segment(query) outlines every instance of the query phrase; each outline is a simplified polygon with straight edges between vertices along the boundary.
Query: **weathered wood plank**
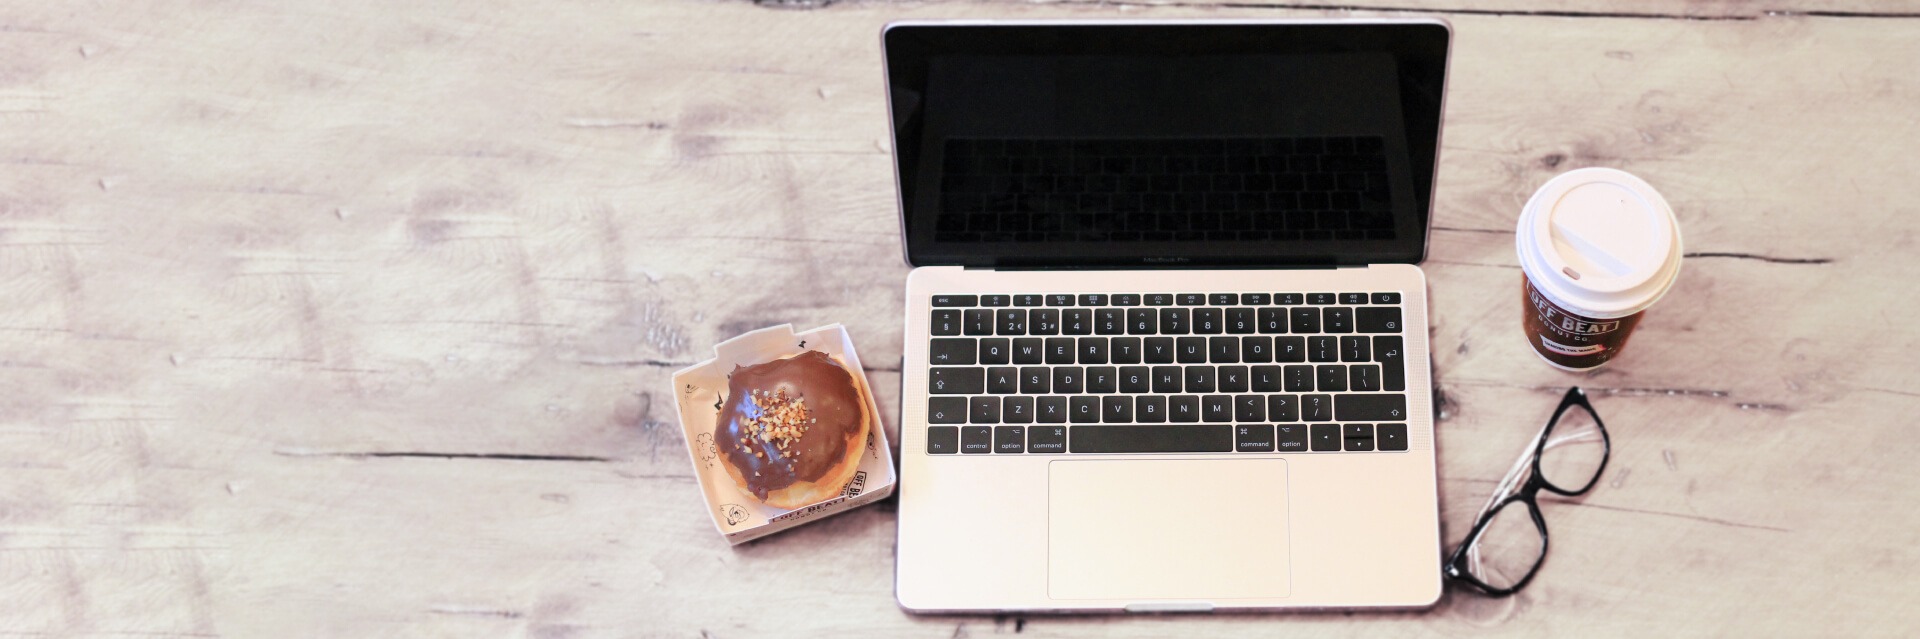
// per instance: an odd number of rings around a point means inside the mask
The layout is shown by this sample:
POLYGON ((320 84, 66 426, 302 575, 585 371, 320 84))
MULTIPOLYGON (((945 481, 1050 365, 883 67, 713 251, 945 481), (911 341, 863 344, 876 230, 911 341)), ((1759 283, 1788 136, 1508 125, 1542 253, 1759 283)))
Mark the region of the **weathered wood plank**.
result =
POLYGON ((1920 394, 1904 275, 1914 267, 1911 190, 1920 44, 1907 17, 1821 17, 1812 13, 1914 13, 1905 5, 1797 2, 1791 10, 1729 2, 1509 3, 1495 1, 1334 7, 841 3, 807 12, 708 2, 442 5, 11 7, 0 9, 0 283, 0 568, 0 629, 30 635, 693 636, 697 635, 1270 634, 1273 622, 1303 634, 1454 634, 1815 632, 1837 626, 1895 635, 1920 625, 1903 601, 1916 563, 1914 442, 1899 425, 1920 394), (897 403, 902 277, 875 34, 888 18, 1406 15, 1403 8, 1447 15, 1458 37, 1431 259, 1436 373, 1446 398, 1441 432, 1443 511, 1451 542, 1564 385, 1588 385, 1617 438, 1609 479, 1582 503, 1548 505, 1556 540, 1548 573, 1521 597, 1495 603, 1456 593, 1428 614, 1136 619, 916 618, 891 603, 893 516, 885 504, 731 550, 713 534, 693 486, 665 388, 668 375, 729 335, 774 323, 849 325, 889 420, 897 403), (1511 226, 1522 200, 1553 173, 1586 165, 1619 166, 1648 178, 1674 202, 1695 258, 1616 368, 1581 378, 1540 367, 1520 340, 1511 226), (1775 602, 1824 602, 1779 616, 1775 602))

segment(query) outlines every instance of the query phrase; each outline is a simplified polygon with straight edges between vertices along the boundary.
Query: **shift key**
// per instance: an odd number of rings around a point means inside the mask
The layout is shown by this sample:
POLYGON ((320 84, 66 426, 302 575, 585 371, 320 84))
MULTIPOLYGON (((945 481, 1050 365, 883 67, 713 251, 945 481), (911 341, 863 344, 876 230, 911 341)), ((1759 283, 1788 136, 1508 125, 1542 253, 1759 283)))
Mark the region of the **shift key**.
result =
POLYGON ((929 377, 928 387, 931 394, 939 395, 950 394, 964 394, 968 395, 983 394, 985 389, 985 369, 977 367, 939 367, 931 370, 929 377))
POLYGON ((1342 422, 1404 421, 1406 417, 1406 399, 1404 394, 1394 393, 1365 393, 1361 394, 1335 394, 1335 420, 1342 422))

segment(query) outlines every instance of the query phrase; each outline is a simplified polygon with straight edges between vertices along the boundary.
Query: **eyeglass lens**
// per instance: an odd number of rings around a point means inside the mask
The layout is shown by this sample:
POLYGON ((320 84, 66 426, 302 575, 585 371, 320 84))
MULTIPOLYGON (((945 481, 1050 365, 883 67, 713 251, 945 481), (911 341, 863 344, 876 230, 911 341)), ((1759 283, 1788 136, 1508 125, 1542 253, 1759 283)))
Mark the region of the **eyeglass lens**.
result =
POLYGON ((1574 404, 1567 407, 1548 434, 1548 439, 1539 457, 1539 467, 1542 480, 1563 492, 1581 492, 1596 480, 1606 456, 1606 442, 1593 413, 1584 405, 1574 404))
POLYGON ((1511 589, 1529 574, 1544 557, 1544 536, 1533 520, 1526 502, 1508 501, 1498 508, 1469 551, 1465 568, 1478 580, 1496 589, 1511 589))

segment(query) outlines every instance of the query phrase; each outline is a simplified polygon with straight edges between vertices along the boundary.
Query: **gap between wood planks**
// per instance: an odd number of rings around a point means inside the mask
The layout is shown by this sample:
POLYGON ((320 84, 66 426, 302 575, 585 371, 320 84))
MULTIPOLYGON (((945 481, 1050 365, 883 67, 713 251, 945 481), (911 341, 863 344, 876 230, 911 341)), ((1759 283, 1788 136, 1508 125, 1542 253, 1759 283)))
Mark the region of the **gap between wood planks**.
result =
POLYGON ((460 459, 483 460, 584 462, 593 463, 605 463, 619 461, 615 458, 595 456, 573 455, 551 455, 508 453, 473 453, 418 451, 315 451, 282 449, 273 451, 275 455, 293 457, 317 457, 358 459, 377 458, 417 458, 455 460, 460 459))
MULTIPOLYGON (((1159 2, 1137 0, 972 0, 971 4, 1005 4, 1147 8, 1253 9, 1267 10, 1408 13, 1452 15, 1632 19, 1731 22, 1758 20, 1764 18, 1818 17, 1848 19, 1920 19, 1920 12, 1888 12, 1762 8, 1751 13, 1724 15, 1642 12, 1444 8, 1430 8, 1384 5, 1372 6, 1317 3, 1257 2, 1159 2)), ((782 10, 816 10, 842 4, 844 0, 751 0, 758 7, 782 10)), ((865 0, 846 4, 892 4, 884 0, 865 0)))

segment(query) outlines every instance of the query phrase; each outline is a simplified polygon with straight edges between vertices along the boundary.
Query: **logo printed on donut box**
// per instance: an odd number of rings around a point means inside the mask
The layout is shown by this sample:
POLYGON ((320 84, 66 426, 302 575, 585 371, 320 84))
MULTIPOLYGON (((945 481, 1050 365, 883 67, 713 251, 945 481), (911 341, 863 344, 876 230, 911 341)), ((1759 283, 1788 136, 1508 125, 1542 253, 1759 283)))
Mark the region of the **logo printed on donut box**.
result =
POLYGON ((1556 329, 1569 335, 1582 336, 1591 336, 1607 334, 1618 330, 1622 324, 1619 320, 1594 322, 1567 314, 1542 296, 1536 289, 1530 292, 1529 296, 1536 309, 1543 324, 1550 328, 1556 329))

